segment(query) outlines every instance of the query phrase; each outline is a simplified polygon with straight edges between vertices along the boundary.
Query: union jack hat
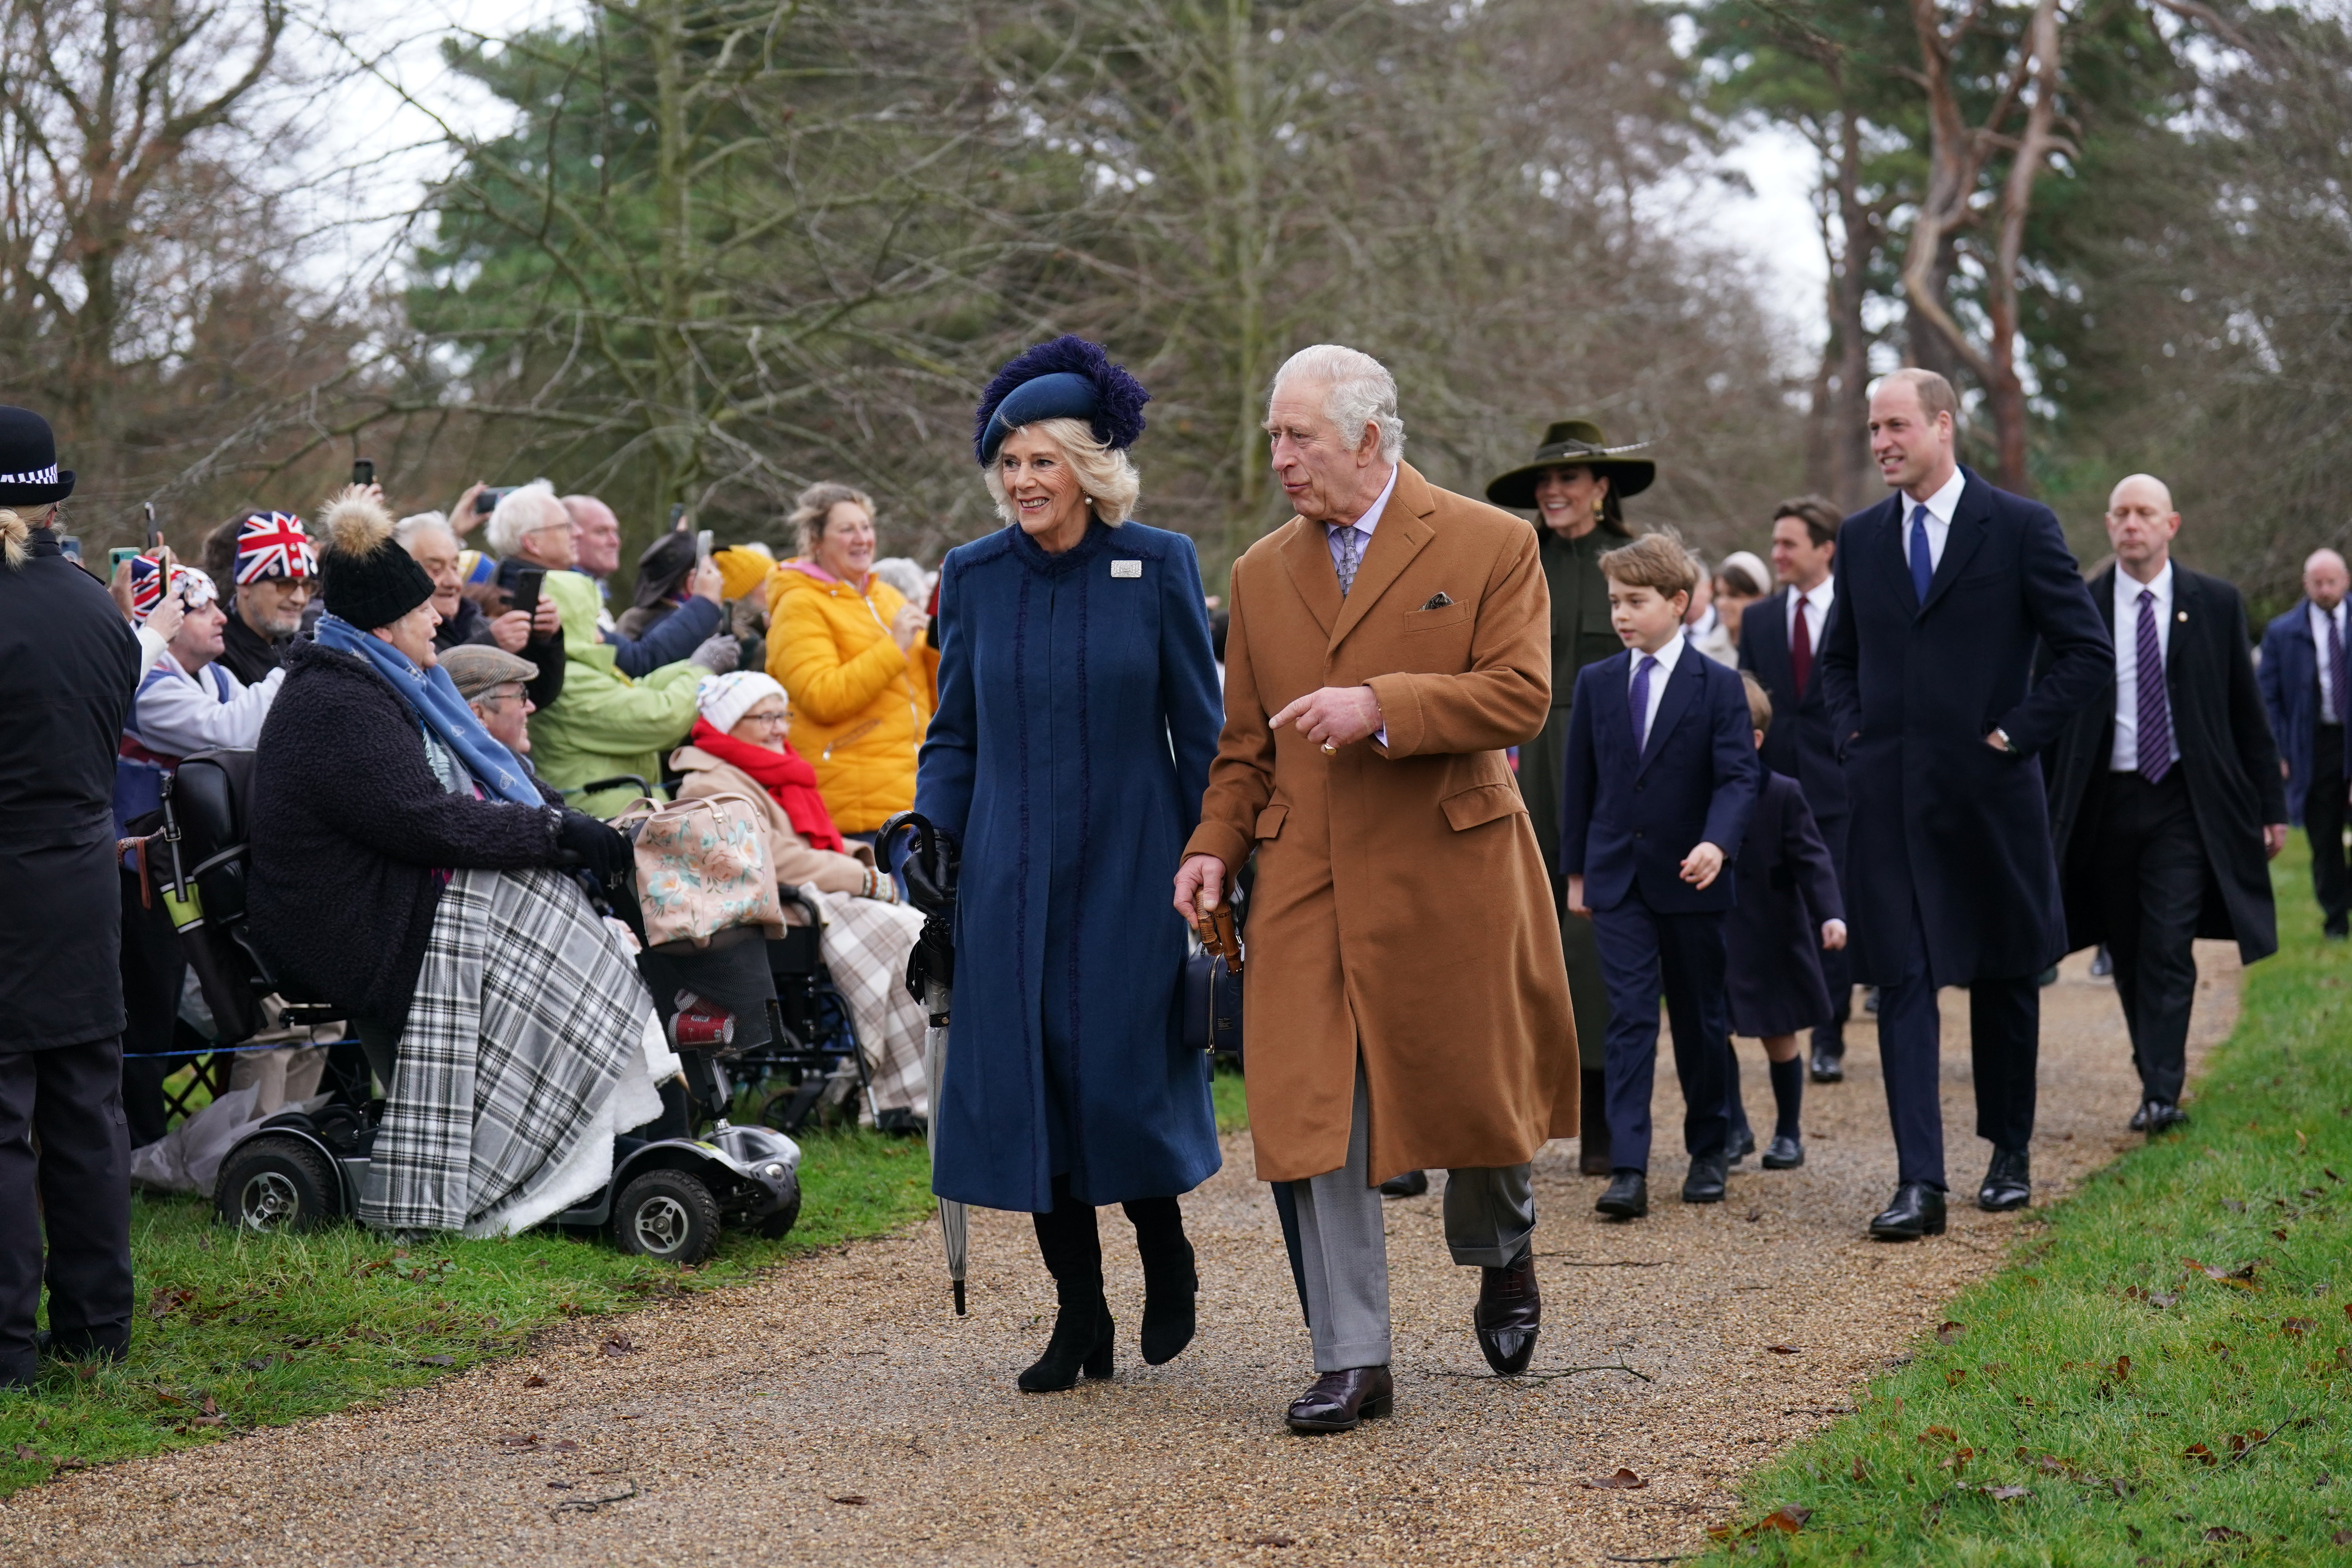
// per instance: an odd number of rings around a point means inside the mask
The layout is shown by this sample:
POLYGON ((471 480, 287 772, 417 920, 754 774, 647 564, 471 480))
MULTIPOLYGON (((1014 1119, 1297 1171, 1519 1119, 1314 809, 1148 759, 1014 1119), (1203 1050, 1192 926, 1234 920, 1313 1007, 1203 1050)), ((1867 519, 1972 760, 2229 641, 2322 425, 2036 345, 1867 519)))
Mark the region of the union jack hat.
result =
POLYGON ((319 563, 302 519, 288 512, 250 512, 240 523, 236 540, 234 571, 234 582, 241 586, 267 578, 311 579, 319 574, 319 563))
POLYGON ((184 591, 188 607, 199 607, 215 601, 218 594, 211 576, 201 569, 173 563, 169 571, 168 584, 163 562, 152 552, 134 557, 131 563, 131 588, 135 619, 143 624, 170 591, 184 591))

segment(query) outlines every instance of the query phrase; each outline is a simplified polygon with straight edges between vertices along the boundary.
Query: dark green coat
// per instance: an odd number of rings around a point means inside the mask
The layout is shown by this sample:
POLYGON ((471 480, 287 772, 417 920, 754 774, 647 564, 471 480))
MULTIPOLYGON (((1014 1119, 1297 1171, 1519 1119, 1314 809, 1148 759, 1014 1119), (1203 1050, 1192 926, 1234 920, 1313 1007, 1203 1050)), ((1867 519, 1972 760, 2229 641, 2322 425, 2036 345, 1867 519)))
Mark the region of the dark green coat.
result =
MULTIPOLYGON (((1559 842, 1565 748, 1572 698, 1579 672, 1586 666, 1622 651, 1623 645, 1611 626, 1606 581, 1598 565, 1598 556, 1627 541, 1599 527, 1574 541, 1538 524, 1539 557, 1549 588, 1551 606, 1552 707, 1540 735, 1520 752, 1518 780, 1540 848, 1554 880, 1556 901, 1565 889, 1559 868, 1559 842)), ((1610 1014, 1588 920, 1562 915, 1562 934, 1583 1068, 1599 1068, 1610 1014)))

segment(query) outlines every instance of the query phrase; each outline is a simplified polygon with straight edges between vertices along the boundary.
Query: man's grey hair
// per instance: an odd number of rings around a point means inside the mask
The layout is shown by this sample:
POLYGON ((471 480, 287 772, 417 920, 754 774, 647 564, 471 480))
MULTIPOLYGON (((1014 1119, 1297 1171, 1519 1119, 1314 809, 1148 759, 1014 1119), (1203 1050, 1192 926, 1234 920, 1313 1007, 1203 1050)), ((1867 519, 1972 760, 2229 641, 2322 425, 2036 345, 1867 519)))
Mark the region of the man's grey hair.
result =
POLYGON ((434 531, 448 532, 455 539, 455 531, 450 528, 446 515, 436 510, 400 518, 394 525, 394 538, 404 549, 411 548, 414 541, 423 534, 434 531))
POLYGON ((1320 381, 1327 386, 1324 412, 1353 448, 1367 424, 1376 427, 1381 458, 1393 464, 1401 459, 1405 439, 1404 426, 1399 412, 1397 386, 1392 374, 1376 359, 1357 350, 1339 344, 1318 344, 1297 351, 1284 363, 1275 376, 1275 389, 1294 377, 1320 381))
POLYGON ((486 530, 486 539, 493 553, 503 559, 517 553, 522 538, 538 528, 570 524, 570 515, 556 496, 551 485, 536 482, 520 487, 500 498, 490 514, 486 530))

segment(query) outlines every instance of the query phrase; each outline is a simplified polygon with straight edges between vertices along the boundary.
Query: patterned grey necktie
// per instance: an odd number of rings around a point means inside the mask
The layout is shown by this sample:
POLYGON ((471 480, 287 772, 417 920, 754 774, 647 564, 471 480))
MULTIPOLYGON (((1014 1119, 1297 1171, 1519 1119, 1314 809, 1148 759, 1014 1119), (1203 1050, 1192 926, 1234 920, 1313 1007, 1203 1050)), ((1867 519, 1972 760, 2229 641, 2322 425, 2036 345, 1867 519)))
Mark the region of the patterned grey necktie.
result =
POLYGON ((1339 542, 1339 551, 1335 562, 1340 591, 1344 599, 1349 593, 1360 562, 1363 535, 1357 527, 1351 524, 1335 528, 1334 532, 1339 542))

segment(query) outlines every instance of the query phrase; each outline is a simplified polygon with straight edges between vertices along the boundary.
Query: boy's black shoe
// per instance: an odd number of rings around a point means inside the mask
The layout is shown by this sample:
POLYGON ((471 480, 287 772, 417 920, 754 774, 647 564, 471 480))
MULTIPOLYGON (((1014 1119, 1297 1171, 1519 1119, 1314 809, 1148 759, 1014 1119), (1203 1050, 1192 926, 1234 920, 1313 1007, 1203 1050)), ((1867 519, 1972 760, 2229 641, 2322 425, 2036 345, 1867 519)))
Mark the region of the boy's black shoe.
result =
POLYGON ((1920 1181, 1900 1184, 1891 1204, 1870 1222, 1869 1234, 1875 1240, 1904 1241, 1944 1234, 1947 1225, 1945 1193, 1920 1181))
POLYGON ((1620 1220, 1645 1216, 1648 1208, 1645 1173, 1637 1170, 1617 1171, 1596 1205, 1597 1212, 1620 1220))
POLYGON ((1743 1127, 1734 1131, 1726 1156, 1727 1163, 1735 1164, 1755 1152, 1757 1146, 1752 1128, 1743 1127))
POLYGON ((1801 1141, 1792 1136, 1780 1134, 1774 1137, 1761 1161, 1762 1168, 1769 1170, 1787 1170, 1802 1166, 1806 1159, 1801 1141))
POLYGON ((1429 1181, 1424 1170, 1415 1169, 1392 1177, 1379 1184, 1379 1190, 1386 1198, 1408 1198, 1425 1194, 1429 1189, 1429 1181))
POLYGON ((2141 1116, 2145 1131, 2150 1139, 2188 1124, 2189 1117, 2175 1103, 2151 1100, 2143 1106, 2141 1116))
POLYGON ((1812 1047, 1810 1063, 1810 1077, 1814 1083, 1834 1083, 1843 1081, 1844 1076, 1842 1055, 1833 1054, 1826 1043, 1817 1042, 1812 1047))
POLYGON ((1724 1154, 1694 1155, 1680 1195, 1685 1204, 1713 1204, 1724 1201, 1727 1177, 1727 1163, 1724 1154))
POLYGON ((1979 1208, 1988 1212, 2004 1212, 2026 1207, 2031 1202, 2032 1191, 2028 1152, 1995 1149, 1979 1194, 1979 1208))
POLYGON ((2143 1102, 2135 1111, 2128 1123, 2128 1130, 2137 1132, 2145 1132, 2147 1129, 2148 1102, 2143 1102))

